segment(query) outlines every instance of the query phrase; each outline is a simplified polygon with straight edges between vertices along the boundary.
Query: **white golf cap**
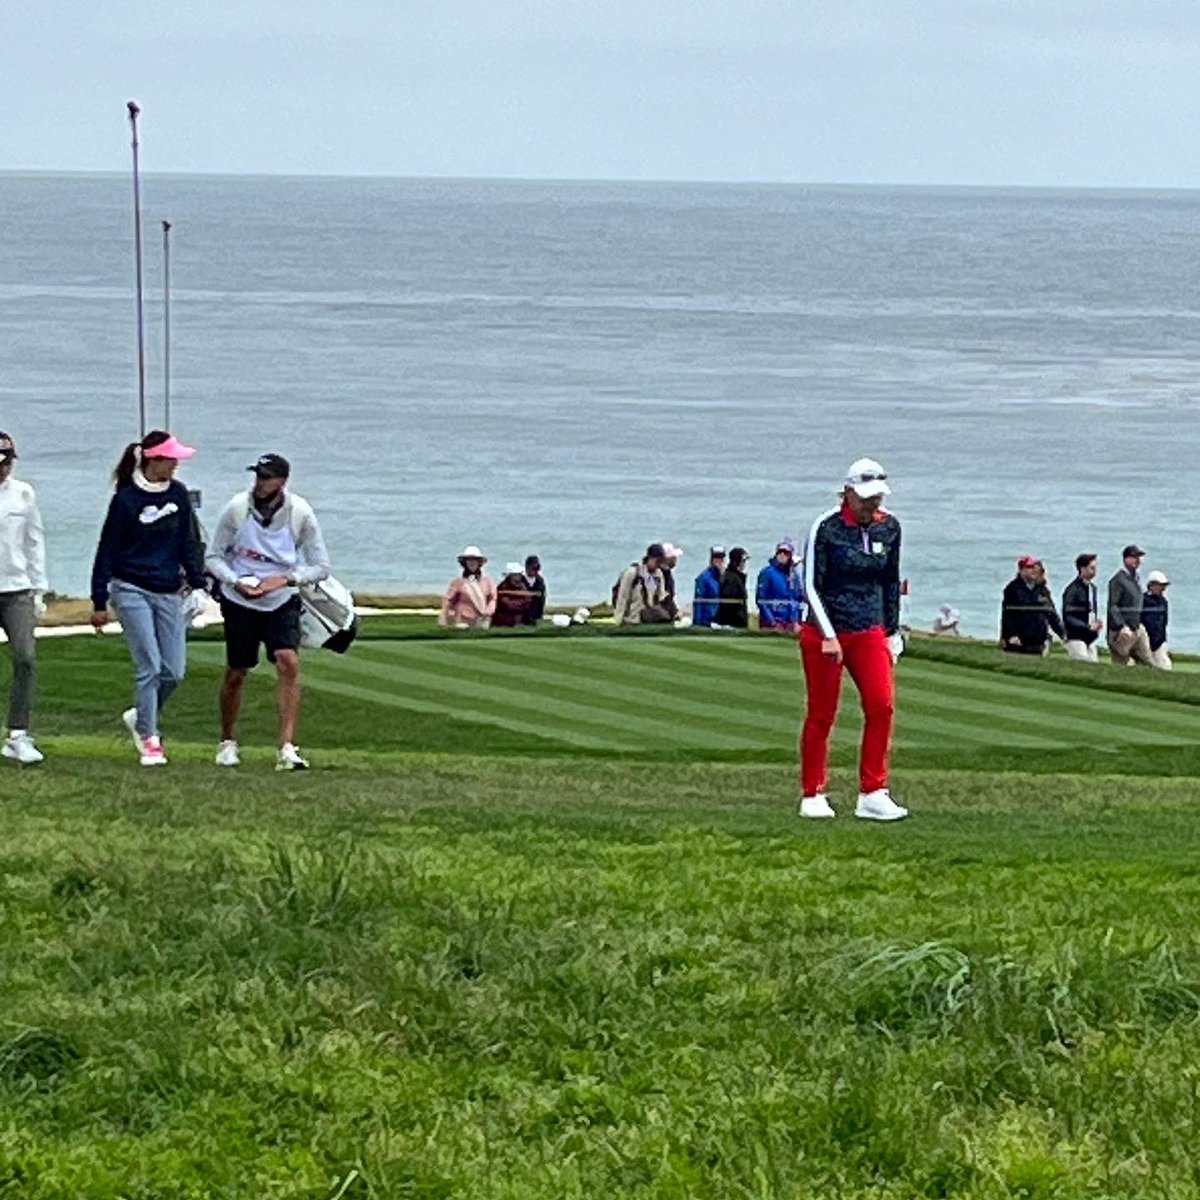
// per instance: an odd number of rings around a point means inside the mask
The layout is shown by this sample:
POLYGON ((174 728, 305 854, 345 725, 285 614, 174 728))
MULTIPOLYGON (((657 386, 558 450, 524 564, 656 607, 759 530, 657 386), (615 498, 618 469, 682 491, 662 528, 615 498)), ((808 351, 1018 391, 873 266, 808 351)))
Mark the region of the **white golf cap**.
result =
POLYGON ((877 461, 869 458, 861 458, 850 465, 846 476, 845 485, 852 488, 860 498, 865 499, 890 495, 891 490, 887 483, 887 473, 877 461))
POLYGON ((1168 585, 1170 581, 1166 574, 1159 570, 1154 570, 1148 575, 1147 583, 1156 583, 1164 585, 1168 585))
POLYGON ((677 559, 683 556, 683 552, 682 548, 677 546, 670 541, 663 543, 665 557, 670 558, 677 559))
POLYGON ((505 564, 505 574, 523 574, 523 566, 519 563, 511 561, 505 564))
POLYGON ((472 558, 479 559, 486 561, 486 557, 478 547, 474 545, 468 545, 459 555, 459 559, 468 559, 472 558))

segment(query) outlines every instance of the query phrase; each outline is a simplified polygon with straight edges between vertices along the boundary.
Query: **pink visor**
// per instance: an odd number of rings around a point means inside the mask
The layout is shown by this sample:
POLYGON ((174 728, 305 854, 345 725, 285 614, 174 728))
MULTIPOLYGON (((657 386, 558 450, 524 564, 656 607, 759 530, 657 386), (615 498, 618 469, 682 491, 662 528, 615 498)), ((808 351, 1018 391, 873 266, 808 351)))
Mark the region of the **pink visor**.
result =
POLYGON ((166 441, 150 448, 141 450, 144 459, 157 458, 164 458, 178 460, 186 460, 194 456, 196 452, 195 448, 185 445, 172 434, 166 441))

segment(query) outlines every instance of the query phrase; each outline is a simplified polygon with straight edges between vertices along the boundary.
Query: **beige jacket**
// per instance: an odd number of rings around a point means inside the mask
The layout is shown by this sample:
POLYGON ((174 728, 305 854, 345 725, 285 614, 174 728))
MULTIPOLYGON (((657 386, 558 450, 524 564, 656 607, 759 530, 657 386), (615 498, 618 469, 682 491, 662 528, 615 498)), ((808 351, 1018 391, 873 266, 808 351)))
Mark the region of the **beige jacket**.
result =
POLYGON ((614 613, 614 623, 618 625, 637 625, 641 623, 643 611, 648 604, 663 604, 666 599, 665 582, 661 571, 649 572, 642 563, 634 563, 623 572, 620 579, 614 613))

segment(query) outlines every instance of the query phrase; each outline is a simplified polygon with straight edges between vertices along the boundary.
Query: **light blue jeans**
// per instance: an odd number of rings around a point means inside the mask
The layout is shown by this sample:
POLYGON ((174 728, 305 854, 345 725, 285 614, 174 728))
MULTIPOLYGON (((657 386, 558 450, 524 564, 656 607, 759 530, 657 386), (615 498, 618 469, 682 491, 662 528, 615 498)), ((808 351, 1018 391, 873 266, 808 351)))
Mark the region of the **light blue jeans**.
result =
POLYGON ((144 738, 159 733, 159 713, 186 675, 186 623, 180 594, 157 594, 120 580, 113 580, 110 586, 110 599, 119 620, 133 660, 138 734, 144 738))

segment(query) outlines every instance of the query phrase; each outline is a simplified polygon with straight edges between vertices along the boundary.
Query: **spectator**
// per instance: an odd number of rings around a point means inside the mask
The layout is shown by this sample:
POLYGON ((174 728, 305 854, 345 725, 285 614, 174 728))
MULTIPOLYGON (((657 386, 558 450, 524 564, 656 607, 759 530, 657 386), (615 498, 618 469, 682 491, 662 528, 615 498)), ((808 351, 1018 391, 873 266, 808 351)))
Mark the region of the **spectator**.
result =
POLYGON ((933 622, 932 633, 936 635, 947 636, 960 636, 961 613, 948 604, 943 604, 933 622))
POLYGON ((748 595, 745 565, 749 554, 743 547, 735 547, 730 551, 727 569, 723 572, 719 592, 720 611, 718 625, 744 629, 748 627, 748 595))
POLYGON ((531 602, 523 617, 523 624, 535 626, 544 618, 546 602, 546 584, 541 572, 540 558, 536 555, 530 555, 525 559, 524 574, 527 588, 531 595, 531 602))
POLYGON ((496 588, 494 582, 483 573, 487 560, 478 547, 469 544, 458 558, 462 574, 452 580, 447 589, 438 623, 443 626, 451 624, 458 628, 487 628, 495 611, 496 603, 496 588))
POLYGON ((1017 574, 1004 589, 1002 601, 1001 626, 1001 646, 1007 652, 1042 655, 1048 651, 1051 629, 1062 639, 1064 630, 1044 582, 1045 576, 1043 564, 1033 556, 1024 555, 1017 562, 1017 574))
POLYGON ((1062 598, 1062 617, 1066 634, 1065 647, 1069 658, 1078 661, 1095 663, 1099 660, 1097 643, 1103 624, 1098 614, 1098 592, 1094 581, 1098 570, 1097 555, 1083 552, 1075 559, 1076 577, 1065 589, 1062 598))
POLYGON ((23 765, 36 765, 45 759, 29 732, 33 703, 36 672, 35 628, 45 609, 44 596, 47 586, 43 524, 33 487, 12 477, 18 452, 10 435, 0 432, 0 626, 7 638, 12 664, 12 676, 8 712, 8 732, 0 752, 4 757, 23 765))
POLYGON ((711 627, 718 618, 718 603, 720 592, 721 576, 725 566, 726 554, 724 547, 719 545, 711 547, 708 566, 695 578, 692 624, 701 627, 711 627))
POLYGON ((1152 665, 1161 670, 1171 670, 1173 665, 1169 655, 1167 642, 1168 604, 1166 590, 1171 582, 1163 572, 1157 570, 1150 573, 1147 582, 1147 589, 1143 598, 1142 625, 1145 630, 1151 654, 1152 665))
POLYGON ((1110 579, 1108 587, 1108 618, 1107 627, 1109 650, 1115 665, 1127 665, 1134 659, 1146 666, 1153 666, 1149 640, 1141 621, 1143 598, 1138 573, 1145 552, 1135 544, 1129 544, 1122 551, 1122 567, 1110 579))
POLYGON ((678 619, 679 611, 676 596, 676 585, 673 571, 683 554, 683 549, 668 541, 663 544, 665 555, 663 569, 663 577, 665 597, 664 605, 671 618, 672 623, 678 619))
POLYGON ((530 590, 525 572, 518 562, 509 562, 505 568, 505 575, 497 586, 495 608, 490 627, 512 628, 526 623, 525 616, 533 606, 534 593, 530 590))
POLYGON ((778 541, 773 556, 758 574, 756 588, 756 603, 758 608, 760 628, 794 633, 799 626, 803 590, 801 578, 795 563, 795 541, 789 537, 778 541))
POLYGON ((661 543, 652 543, 640 563, 632 563, 621 575, 617 583, 614 601, 614 623, 620 626, 633 626, 643 624, 672 624, 672 618, 666 604, 666 595, 663 569, 667 553, 661 543))

